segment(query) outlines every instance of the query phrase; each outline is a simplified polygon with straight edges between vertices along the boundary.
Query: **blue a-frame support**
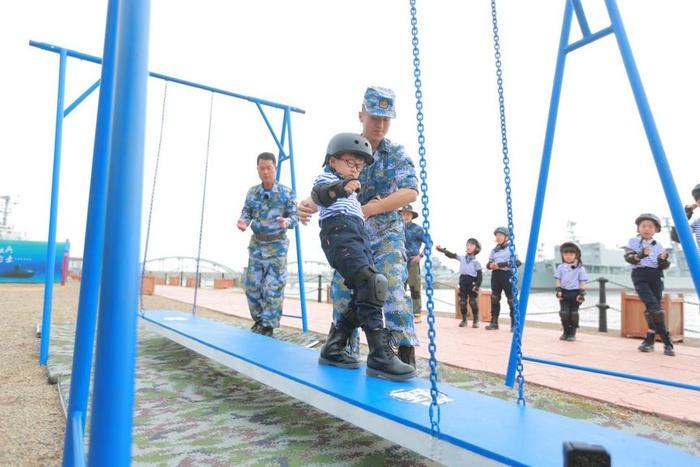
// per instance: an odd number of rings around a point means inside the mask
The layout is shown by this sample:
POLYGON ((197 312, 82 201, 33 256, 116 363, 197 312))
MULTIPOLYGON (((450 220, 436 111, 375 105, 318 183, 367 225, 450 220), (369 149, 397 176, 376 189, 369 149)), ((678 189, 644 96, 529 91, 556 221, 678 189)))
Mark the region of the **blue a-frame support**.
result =
MULTIPOLYGON (((697 293, 700 294, 700 256, 685 216, 684 210, 665 153, 641 80, 623 24, 616 0, 604 0, 606 5, 611 25, 592 34, 580 0, 565 0, 564 16, 559 45, 543 151, 531 224, 519 303, 518 326, 521 332, 515 333, 512 341, 505 384, 512 388, 515 381, 518 358, 518 351, 521 347, 520 341, 525 320, 537 249, 555 130, 566 58, 567 54, 610 34, 615 36, 622 59, 645 131, 668 204, 682 244, 697 293), (582 39, 569 44, 572 19, 574 12, 583 35, 582 39)), ((549 363, 538 358, 539 363, 549 363)))

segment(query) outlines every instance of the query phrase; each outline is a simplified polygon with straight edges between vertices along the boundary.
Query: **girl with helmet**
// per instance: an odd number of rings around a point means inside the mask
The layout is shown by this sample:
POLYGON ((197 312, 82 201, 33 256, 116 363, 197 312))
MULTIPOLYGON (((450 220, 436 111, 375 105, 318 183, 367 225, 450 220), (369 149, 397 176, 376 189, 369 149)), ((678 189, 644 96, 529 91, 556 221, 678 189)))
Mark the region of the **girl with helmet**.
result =
POLYGON ((579 322, 579 308, 585 297, 585 282, 589 279, 582 263, 580 246, 573 242, 565 242, 560 247, 560 252, 562 263, 555 269, 554 276, 556 283, 556 295, 560 304, 560 316, 563 329, 563 333, 559 340, 576 341, 576 332, 579 322))
POLYGON ((441 252, 451 259, 457 259, 460 263, 460 276, 459 280, 460 300, 460 311, 462 316, 462 320, 459 325, 461 328, 467 326, 467 299, 469 302, 473 316, 473 328, 478 328, 479 318, 478 300, 477 299, 482 280, 482 267, 476 257, 481 250, 481 246, 478 240, 474 238, 468 238, 466 245, 466 255, 455 254, 440 246, 436 246, 437 251, 441 252))
POLYGON ((361 186, 358 178, 364 166, 373 164, 372 150, 368 140, 359 134, 342 133, 333 137, 329 142, 324 163, 324 172, 315 179, 311 197, 320 209, 321 240, 322 248, 331 267, 339 273, 352 293, 351 299, 347 307, 331 327, 326 341, 320 352, 319 363, 345 368, 359 368, 360 362, 356 357, 345 350, 356 328, 363 327, 370 351, 367 360, 367 375, 393 380, 405 380, 415 376, 415 367, 401 361, 394 352, 390 344, 390 334, 384 325, 382 309, 388 294, 388 279, 376 269, 371 253, 369 237, 365 228, 365 220, 357 193, 361 186))
POLYGON ((662 295, 664 286, 663 279, 663 269, 669 268, 668 254, 659 242, 653 239, 654 234, 660 232, 661 228, 660 219, 656 215, 649 213, 643 213, 635 219, 638 235, 630 239, 625 249, 624 259, 632 266, 631 277, 637 293, 646 306, 645 315, 648 325, 646 336, 643 342, 638 348, 641 352, 653 352, 656 333, 660 336, 664 344, 664 355, 675 356, 674 348, 664 322, 664 311, 661 305, 662 295))
MULTIPOLYGON (((489 255, 489 260, 486 267, 492 270, 491 283, 492 294, 491 299, 491 323, 484 329, 491 330, 497 330, 499 327, 498 319, 500 312, 500 302, 502 292, 505 292, 510 310, 511 332, 513 331, 514 320, 513 309, 513 298, 511 278, 512 276, 512 268, 509 245, 509 239, 510 233, 508 227, 497 227, 494 231, 496 245, 489 255)), ((516 256, 516 266, 520 266, 521 262, 516 256)))

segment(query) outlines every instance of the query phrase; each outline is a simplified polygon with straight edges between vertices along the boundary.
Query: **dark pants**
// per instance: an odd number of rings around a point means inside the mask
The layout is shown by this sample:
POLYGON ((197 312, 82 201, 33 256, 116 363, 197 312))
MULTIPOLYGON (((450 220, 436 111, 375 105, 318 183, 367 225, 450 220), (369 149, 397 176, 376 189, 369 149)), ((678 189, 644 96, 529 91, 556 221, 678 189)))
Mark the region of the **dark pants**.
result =
POLYGON ((491 278, 491 287, 492 291, 491 304, 491 309, 492 319, 497 320, 500 313, 500 301, 502 292, 505 292, 510 310, 510 317, 513 318, 513 299, 511 279, 511 270, 493 270, 491 278))
POLYGON ((579 293, 579 289, 574 289, 570 290, 564 289, 562 291, 563 298, 560 301, 560 317, 565 334, 573 334, 575 329, 578 328, 579 322, 579 309, 580 305, 577 300, 577 297, 579 293))
POLYGON ((660 269, 645 267, 632 269, 631 275, 635 290, 646 306, 645 316, 650 330, 654 329, 661 334, 666 330, 662 320, 659 327, 659 319, 653 320, 654 314, 663 314, 661 303, 664 288, 663 277, 663 273, 660 269))
POLYGON ((331 267, 337 271, 343 278, 347 287, 351 289, 352 295, 348 308, 340 317, 336 325, 340 328, 352 328, 356 326, 348 325, 347 311, 356 311, 359 322, 363 329, 376 329, 383 328, 383 318, 381 306, 364 301, 357 301, 357 288, 363 284, 353 284, 353 279, 362 268, 374 266, 368 237, 362 220, 354 216, 336 215, 321 221, 321 228, 320 237, 324 253, 331 267))
POLYGON ((476 278, 466 274, 462 274, 459 279, 460 297, 460 311, 464 320, 466 320, 467 314, 467 302, 468 300, 472 311, 474 321, 478 322, 479 320, 478 299, 477 301, 478 292, 474 292, 473 290, 476 278))

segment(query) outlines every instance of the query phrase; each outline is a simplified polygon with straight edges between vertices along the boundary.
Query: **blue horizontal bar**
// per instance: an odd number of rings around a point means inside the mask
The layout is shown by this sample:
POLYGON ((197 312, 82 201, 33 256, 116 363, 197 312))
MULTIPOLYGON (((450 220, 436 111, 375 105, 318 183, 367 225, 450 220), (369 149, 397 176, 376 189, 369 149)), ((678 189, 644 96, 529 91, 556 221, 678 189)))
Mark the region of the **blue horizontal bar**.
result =
POLYGON ((64 119, 69 114, 85 99, 94 91, 99 87, 101 80, 99 79, 94 83, 80 96, 64 110, 64 119))
POLYGON ((700 386, 672 381, 636 375, 601 369, 597 368, 565 363, 543 359, 524 356, 521 359, 533 362, 549 365, 590 372, 639 381, 657 384, 698 391, 700 391, 700 386))
POLYGON ((569 45, 564 49, 564 53, 568 53, 591 43, 610 34, 614 32, 612 26, 610 26, 597 32, 589 35, 584 38, 569 45))
MULTIPOLYGON (((149 72, 149 76, 187 86, 209 91, 220 94, 275 108, 284 109, 288 109, 293 112, 305 114, 305 110, 279 103, 245 95, 181 79, 171 76, 154 72, 149 72)), ((102 64, 102 59, 98 57, 73 50, 42 42, 34 41, 30 40, 29 45, 35 47, 48 51, 60 54, 61 50, 65 50, 67 56, 98 64, 102 64)))

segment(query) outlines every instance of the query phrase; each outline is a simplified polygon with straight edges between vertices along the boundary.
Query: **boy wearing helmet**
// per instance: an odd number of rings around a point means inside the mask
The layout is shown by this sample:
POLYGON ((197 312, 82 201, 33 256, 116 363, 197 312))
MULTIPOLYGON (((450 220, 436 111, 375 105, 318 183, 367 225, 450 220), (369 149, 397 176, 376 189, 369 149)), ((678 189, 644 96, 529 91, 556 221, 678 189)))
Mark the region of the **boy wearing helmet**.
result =
POLYGON ((482 267, 476 257, 481 250, 481 246, 477 239, 473 238, 468 238, 466 245, 466 255, 460 255, 456 254, 440 246, 436 246, 437 251, 441 252, 451 259, 457 259, 460 263, 460 276, 459 280, 460 298, 460 311, 462 316, 462 320, 459 325, 461 328, 467 326, 467 299, 473 314, 473 328, 478 328, 479 318, 478 299, 478 293, 482 280, 482 267))
POLYGON ((318 207, 321 230, 320 235, 322 247, 330 266, 340 274, 352 294, 349 304, 330 329, 328 337, 320 353, 319 363, 346 368, 358 368, 361 362, 354 356, 345 350, 356 327, 363 327, 370 351, 367 360, 367 374, 393 380, 404 380, 415 376, 415 369, 398 358, 391 347, 389 331, 384 326, 382 310, 388 291, 388 282, 386 277, 378 272, 373 262, 368 234, 365 229, 363 212, 357 194, 361 186, 358 177, 365 166, 373 163, 372 151, 369 141, 359 134, 342 133, 333 137, 328 144, 323 173, 315 179, 311 197, 318 207))
POLYGON ((664 286, 663 279, 663 269, 669 268, 668 254, 659 242, 653 239, 653 235, 661 230, 660 219, 656 215, 649 213, 643 213, 635 219, 638 235, 630 239, 625 249, 624 259, 632 266, 631 277, 636 291, 640 298, 646 304, 645 317, 648 324, 648 328, 645 339, 638 349, 643 352, 650 352, 654 350, 655 334, 659 334, 664 344, 664 355, 675 356, 674 348, 664 322, 664 311, 661 306, 662 295, 664 286))
MULTIPOLYGON (((510 310, 511 332, 513 331, 514 322, 513 307, 513 299, 511 279, 512 275, 512 268, 509 245, 510 230, 506 227, 497 227, 494 231, 496 246, 490 253, 488 262, 486 267, 492 271, 491 282, 492 295, 491 300, 491 320, 490 324, 486 326, 485 330, 499 330, 498 318, 500 313, 500 302, 502 292, 505 292, 510 310)), ((518 267, 522 264, 516 255, 515 262, 518 267)))
POLYGON ((563 333, 559 340, 576 341, 576 332, 579 322, 579 308, 585 297, 585 282, 589 279, 582 263, 580 246, 573 242, 565 242, 560 247, 560 251, 562 262, 555 270, 554 275, 556 282, 556 295, 560 303, 560 316, 563 329, 563 333))
MULTIPOLYGON (((700 207, 700 184, 697 184, 693 189, 691 193, 694 200, 694 203, 684 206, 686 217, 690 222, 696 208, 700 207)), ((695 237, 698 249, 700 250, 700 216, 690 223, 691 230, 695 237)), ((672 241, 676 242, 680 242, 675 225, 671 230, 670 236, 672 241)))

